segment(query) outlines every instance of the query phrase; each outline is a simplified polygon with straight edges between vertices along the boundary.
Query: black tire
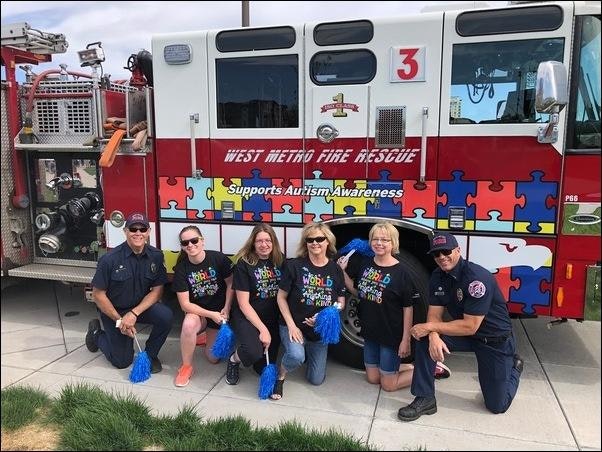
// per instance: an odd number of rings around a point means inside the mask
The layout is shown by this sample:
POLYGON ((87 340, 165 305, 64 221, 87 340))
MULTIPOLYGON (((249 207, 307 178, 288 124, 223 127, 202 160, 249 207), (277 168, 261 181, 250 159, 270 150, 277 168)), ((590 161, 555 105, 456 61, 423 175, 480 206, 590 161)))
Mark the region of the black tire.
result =
MULTIPOLYGON (((332 346, 329 351, 332 357, 338 361, 353 368, 364 369, 363 356, 363 339, 359 334, 360 325, 357 315, 357 307, 358 299, 352 296, 348 296, 345 308, 341 314, 342 318, 342 331, 340 343, 332 346)), ((426 269, 414 256, 404 250, 400 250, 400 252, 397 256, 405 271, 409 274, 421 296, 414 306, 414 323, 421 323, 425 321, 428 307, 428 300, 427 295, 429 275, 426 269)), ((412 341, 412 354, 410 357, 403 359, 403 362, 413 362, 414 341, 412 341)))

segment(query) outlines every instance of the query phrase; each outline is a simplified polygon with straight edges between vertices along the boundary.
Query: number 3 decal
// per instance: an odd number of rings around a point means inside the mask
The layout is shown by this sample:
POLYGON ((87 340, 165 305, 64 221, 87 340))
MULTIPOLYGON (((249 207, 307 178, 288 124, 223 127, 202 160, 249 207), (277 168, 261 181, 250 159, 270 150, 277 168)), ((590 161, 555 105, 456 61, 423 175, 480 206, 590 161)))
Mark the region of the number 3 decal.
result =
POLYGON ((408 67, 409 67, 409 71, 406 71, 405 68, 397 69, 397 73, 400 79, 404 80, 408 80, 412 79, 417 75, 418 71, 418 62, 414 58, 419 49, 416 48, 412 49, 399 49, 399 54, 403 56, 405 55, 405 58, 403 58, 402 63, 408 67))
POLYGON ((391 50, 391 61, 390 82, 397 82, 425 81, 425 63, 426 47, 414 47, 410 48, 404 47, 393 47, 391 50))

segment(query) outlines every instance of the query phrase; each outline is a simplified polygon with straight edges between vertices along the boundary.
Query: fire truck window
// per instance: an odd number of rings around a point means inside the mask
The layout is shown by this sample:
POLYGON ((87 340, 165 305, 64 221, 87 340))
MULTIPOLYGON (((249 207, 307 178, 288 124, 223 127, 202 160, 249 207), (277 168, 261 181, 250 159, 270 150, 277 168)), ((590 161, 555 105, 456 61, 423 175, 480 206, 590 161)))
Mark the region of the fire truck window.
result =
POLYGON ((81 185, 78 185, 84 188, 97 188, 97 183, 96 174, 97 174, 95 161, 90 159, 72 159, 72 174, 74 179, 79 179, 81 185))
POLYGON ((563 24, 563 12, 561 8, 555 5, 547 6, 524 7, 520 9, 520 13, 515 9, 508 9, 477 11, 472 11, 463 13, 458 16, 456 24, 456 30, 459 35, 467 37, 469 36, 496 35, 500 34, 556 30, 563 24))
POLYGON ((573 149, 601 149, 601 98, 600 94, 601 76, 600 62, 596 55, 600 56, 601 38, 600 17, 585 17, 581 26, 580 55, 576 92, 576 108, 571 113, 574 126, 573 136, 568 139, 574 141, 568 145, 573 149))
POLYGON ((299 122, 298 55, 270 56, 216 59, 217 99, 217 128, 298 128, 299 122))
POLYGON ((363 49, 356 50, 319 52, 315 54, 310 61, 310 75, 313 82, 317 85, 337 85, 364 84, 370 82, 374 77, 376 73, 376 57, 371 51, 363 49))
POLYGON ((221 52, 248 51, 274 49, 282 49, 291 48, 295 43, 296 39, 295 30, 291 27, 280 27, 257 29, 231 30, 219 32, 216 38, 216 47, 221 52))
POLYGON ((549 60, 562 61, 564 48, 564 40, 560 38, 460 44, 453 45, 450 109, 449 124, 474 124, 547 122, 549 115, 536 113, 534 108, 535 88, 537 69, 540 62, 549 60))
POLYGON ((35 171, 35 179, 38 202, 58 202, 58 191, 49 187, 57 177, 56 163, 54 159, 37 159, 37 165, 34 165, 35 171))
POLYGON ((355 44, 363 44, 371 41, 374 34, 373 24, 365 20, 328 23, 321 24, 315 27, 314 32, 314 42, 320 46, 355 44))

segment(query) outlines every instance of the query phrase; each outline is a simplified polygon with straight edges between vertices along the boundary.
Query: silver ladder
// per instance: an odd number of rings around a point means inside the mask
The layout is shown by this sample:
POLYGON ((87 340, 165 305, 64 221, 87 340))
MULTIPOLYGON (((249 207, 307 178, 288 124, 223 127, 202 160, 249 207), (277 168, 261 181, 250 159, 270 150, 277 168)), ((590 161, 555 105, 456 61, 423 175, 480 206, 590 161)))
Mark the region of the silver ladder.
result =
POLYGON ((65 53, 68 46, 65 35, 61 34, 44 32, 33 28, 26 22, 1 25, 1 46, 8 46, 39 54, 46 54, 65 53))

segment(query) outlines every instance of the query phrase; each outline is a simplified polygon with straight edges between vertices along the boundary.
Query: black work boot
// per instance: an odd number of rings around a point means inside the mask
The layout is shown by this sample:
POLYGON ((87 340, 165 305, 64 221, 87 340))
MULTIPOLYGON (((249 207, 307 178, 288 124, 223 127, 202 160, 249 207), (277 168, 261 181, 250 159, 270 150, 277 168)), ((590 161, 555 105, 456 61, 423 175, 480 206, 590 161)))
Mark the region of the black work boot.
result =
POLYGON ((398 418, 402 421, 407 422, 416 420, 422 415, 428 415, 435 414, 437 411, 436 399, 433 395, 429 397, 417 397, 407 406, 400 408, 398 412, 398 418))
POLYGON ((98 319, 94 319, 89 322, 87 333, 85 338, 85 342, 86 346, 90 352, 97 352, 99 347, 96 343, 96 336, 100 333, 101 329, 100 321, 98 319))

